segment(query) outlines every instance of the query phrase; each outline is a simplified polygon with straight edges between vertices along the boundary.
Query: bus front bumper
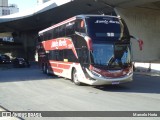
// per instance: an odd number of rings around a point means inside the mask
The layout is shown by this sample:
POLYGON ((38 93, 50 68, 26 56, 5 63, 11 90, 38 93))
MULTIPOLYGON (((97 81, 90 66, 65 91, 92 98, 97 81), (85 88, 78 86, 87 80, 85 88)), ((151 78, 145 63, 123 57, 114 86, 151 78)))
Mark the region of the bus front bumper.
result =
POLYGON ((133 80, 133 73, 128 74, 124 76, 116 78, 111 78, 101 77, 103 76, 100 77, 93 75, 90 71, 90 75, 92 79, 88 79, 88 80, 87 84, 94 85, 108 85, 106 84, 114 85, 123 83, 130 82, 133 80))

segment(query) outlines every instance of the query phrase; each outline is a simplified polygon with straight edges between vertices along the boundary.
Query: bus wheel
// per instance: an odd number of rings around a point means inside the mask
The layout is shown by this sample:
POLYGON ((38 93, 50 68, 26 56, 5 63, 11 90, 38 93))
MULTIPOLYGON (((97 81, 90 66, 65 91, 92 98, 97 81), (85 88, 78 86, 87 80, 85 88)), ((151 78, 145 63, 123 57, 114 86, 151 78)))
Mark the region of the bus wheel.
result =
POLYGON ((75 85, 81 85, 81 84, 78 79, 77 71, 78 70, 74 69, 72 75, 72 81, 73 81, 75 85))
POLYGON ((49 71, 49 69, 47 65, 46 66, 46 73, 47 75, 51 75, 49 71))
POLYGON ((42 67, 42 70, 45 75, 47 72, 45 63, 42 67))

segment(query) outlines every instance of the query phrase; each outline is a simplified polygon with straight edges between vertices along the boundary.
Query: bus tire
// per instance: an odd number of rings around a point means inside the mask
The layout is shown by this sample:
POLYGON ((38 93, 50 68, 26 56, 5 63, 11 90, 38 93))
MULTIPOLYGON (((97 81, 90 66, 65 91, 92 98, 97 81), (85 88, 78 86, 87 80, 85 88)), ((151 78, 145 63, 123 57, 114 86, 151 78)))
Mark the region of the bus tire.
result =
POLYGON ((45 75, 47 73, 47 69, 45 64, 42 65, 42 70, 45 75))
POLYGON ((81 82, 78 80, 77 71, 76 69, 73 69, 72 76, 72 81, 74 84, 79 86, 80 84, 81 86, 81 82))
POLYGON ((49 75, 50 75, 48 66, 46 64, 46 74, 49 75))
POLYGON ((48 66, 46 64, 46 74, 49 76, 54 76, 54 73, 51 73, 48 66))

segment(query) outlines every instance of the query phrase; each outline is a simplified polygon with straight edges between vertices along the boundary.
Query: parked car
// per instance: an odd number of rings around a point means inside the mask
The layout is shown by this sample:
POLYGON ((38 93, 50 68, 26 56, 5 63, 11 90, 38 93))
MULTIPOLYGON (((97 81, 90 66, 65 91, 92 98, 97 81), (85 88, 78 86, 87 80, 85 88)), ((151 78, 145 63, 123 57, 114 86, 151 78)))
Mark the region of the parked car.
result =
POLYGON ((30 67, 30 63, 28 62, 29 61, 23 58, 16 58, 12 60, 13 67, 30 67))
POLYGON ((11 60, 9 56, 5 55, 0 55, 0 63, 2 64, 11 63, 11 60))

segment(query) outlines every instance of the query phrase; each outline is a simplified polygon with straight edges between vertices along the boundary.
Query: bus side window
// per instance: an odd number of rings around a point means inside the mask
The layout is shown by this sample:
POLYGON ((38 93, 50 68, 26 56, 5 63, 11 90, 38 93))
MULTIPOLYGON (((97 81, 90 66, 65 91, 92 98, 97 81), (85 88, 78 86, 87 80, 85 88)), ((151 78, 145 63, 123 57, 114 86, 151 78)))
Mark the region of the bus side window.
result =
POLYGON ((83 64, 88 64, 89 62, 89 56, 88 49, 87 48, 83 48, 81 49, 77 49, 78 56, 79 58, 79 62, 83 64))
POLYGON ((86 48, 82 48, 82 57, 83 55, 82 60, 83 65, 84 64, 88 64, 89 62, 89 56, 88 49, 86 48))
POLYGON ((57 61, 63 61, 63 50, 58 50, 57 53, 57 61))
POLYGON ((51 30, 52 34, 52 39, 56 38, 53 36, 55 36, 54 33, 54 29, 51 30))
POLYGON ((54 38, 58 38, 59 36, 59 28, 58 27, 54 29, 54 38))
POLYGON ((68 50, 64 50, 64 59, 67 59, 69 63, 70 62, 77 62, 77 59, 75 55, 72 50, 73 49, 66 49, 68 50))
POLYGON ((43 41, 46 41, 47 40, 47 36, 45 32, 43 35, 43 41))
POLYGON ((65 25, 63 25, 59 27, 59 37, 64 37, 65 35, 65 25))
POLYGON ((48 56, 49 60, 63 61, 63 50, 52 50, 50 51, 49 52, 48 56))
POLYGON ((52 50, 51 52, 50 50, 48 56, 49 60, 56 60, 56 51, 52 50))
POLYGON ((37 40, 39 41, 37 42, 42 42, 43 40, 43 35, 39 35, 41 36, 38 36, 37 40))
POLYGON ((66 36, 73 35, 75 31, 75 22, 69 22, 71 23, 67 23, 66 26, 66 36))
POLYGON ((44 34, 44 32, 42 36, 42 41, 45 41, 44 34))
POLYGON ((49 41, 50 40, 52 39, 52 34, 51 29, 48 33, 48 37, 47 35, 49 41))
POLYGON ((52 35, 50 32, 46 32, 45 34, 44 32, 44 41, 50 40, 52 35))

